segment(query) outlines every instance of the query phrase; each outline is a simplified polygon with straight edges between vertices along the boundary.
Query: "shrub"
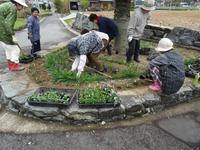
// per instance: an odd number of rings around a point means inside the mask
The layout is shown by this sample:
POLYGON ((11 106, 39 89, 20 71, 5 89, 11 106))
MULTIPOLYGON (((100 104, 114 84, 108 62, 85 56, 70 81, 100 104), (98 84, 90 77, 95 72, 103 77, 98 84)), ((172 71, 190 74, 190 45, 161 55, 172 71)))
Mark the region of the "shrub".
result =
POLYGON ((69 11, 69 0, 54 0, 54 3, 58 13, 68 13, 69 11))
POLYGON ((84 9, 88 8, 90 4, 89 0, 81 0, 80 4, 83 9, 84 9))

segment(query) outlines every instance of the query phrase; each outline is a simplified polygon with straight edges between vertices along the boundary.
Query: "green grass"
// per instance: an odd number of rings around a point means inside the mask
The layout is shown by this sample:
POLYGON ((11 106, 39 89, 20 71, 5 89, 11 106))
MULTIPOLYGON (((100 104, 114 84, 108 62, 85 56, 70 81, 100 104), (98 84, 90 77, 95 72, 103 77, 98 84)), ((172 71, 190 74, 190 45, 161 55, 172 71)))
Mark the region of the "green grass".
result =
POLYGON ((74 21, 73 17, 72 19, 68 19, 64 21, 67 23, 71 28, 72 26, 74 21))
POLYGON ((22 29, 26 27, 26 19, 24 18, 17 18, 16 22, 15 23, 14 30, 18 30, 22 29))

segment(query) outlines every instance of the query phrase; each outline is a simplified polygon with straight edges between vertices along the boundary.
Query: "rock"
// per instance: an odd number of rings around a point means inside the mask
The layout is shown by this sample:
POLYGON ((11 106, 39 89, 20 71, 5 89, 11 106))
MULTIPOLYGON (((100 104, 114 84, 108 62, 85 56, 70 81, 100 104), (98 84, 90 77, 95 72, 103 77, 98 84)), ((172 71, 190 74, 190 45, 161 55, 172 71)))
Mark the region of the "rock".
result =
POLYGON ((183 36, 179 37, 179 43, 187 46, 192 46, 193 44, 194 38, 190 36, 183 36))
POLYGON ((33 94, 37 89, 37 88, 33 89, 29 90, 31 91, 27 91, 27 92, 22 94, 18 96, 13 97, 12 100, 13 101, 17 103, 19 105, 24 105, 27 101, 28 97, 32 96, 33 94))
POLYGON ((153 30, 154 36, 161 38, 163 38, 165 34, 165 32, 163 31, 157 30, 153 30))
POLYGON ((84 108, 86 109, 82 108, 79 108, 77 104, 75 104, 77 103, 73 104, 67 109, 62 109, 61 112, 65 117, 73 120, 77 120, 79 121, 81 120, 85 122, 97 122, 99 121, 98 116, 98 110, 96 109, 84 108))
POLYGON ((118 106, 120 107, 111 108, 113 107, 109 108, 100 108, 99 111, 99 116, 98 114, 99 119, 103 120, 107 120, 111 121, 112 120, 116 120, 117 118, 121 118, 121 119, 125 117, 125 112, 123 108, 124 107, 118 106))
POLYGON ((154 107, 152 106, 157 105, 161 103, 161 100, 159 95, 157 94, 152 93, 148 93, 144 95, 142 96, 144 97, 142 97, 144 101, 143 104, 145 107, 154 107))
POLYGON ((0 84, 0 104, 7 104, 8 103, 8 99, 7 99, 1 86, 0 84))
POLYGON ((199 47, 200 47, 200 41, 194 41, 194 46, 199 47))
POLYGON ((139 97, 133 96, 125 96, 121 98, 122 100, 122 104, 124 105, 125 109, 127 115, 130 115, 134 113, 142 110, 143 108, 142 103, 143 102, 139 100, 139 97))
POLYGON ((56 107, 44 107, 32 106, 27 103, 25 103, 24 108, 25 109, 27 113, 33 114, 35 116, 39 118, 49 117, 53 117, 59 114, 59 109, 56 107))

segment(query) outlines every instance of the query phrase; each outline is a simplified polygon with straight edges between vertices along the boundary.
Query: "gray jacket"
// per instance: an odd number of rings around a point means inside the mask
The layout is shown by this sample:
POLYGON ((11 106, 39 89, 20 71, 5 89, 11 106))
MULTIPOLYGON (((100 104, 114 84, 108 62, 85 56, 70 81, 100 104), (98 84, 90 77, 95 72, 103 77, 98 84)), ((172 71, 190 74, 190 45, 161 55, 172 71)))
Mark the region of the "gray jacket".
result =
POLYGON ((176 50, 172 50, 167 52, 166 52, 157 57, 150 62, 150 67, 158 67, 159 69, 161 79, 162 83, 162 93, 165 94, 169 95, 175 93, 180 89, 184 82, 185 77, 184 64, 183 60, 180 54, 175 51, 176 50))
POLYGON ((127 32, 128 37, 130 36, 134 37, 132 38, 138 40, 143 36, 144 29, 147 24, 147 23, 150 18, 150 17, 149 13, 145 14, 143 13, 141 8, 137 8, 132 16, 131 16, 128 27, 127 32))
POLYGON ((40 25, 39 18, 38 17, 30 16, 28 18, 27 25, 28 29, 28 33, 32 33, 32 38, 30 38, 31 42, 37 41, 40 40, 40 25))

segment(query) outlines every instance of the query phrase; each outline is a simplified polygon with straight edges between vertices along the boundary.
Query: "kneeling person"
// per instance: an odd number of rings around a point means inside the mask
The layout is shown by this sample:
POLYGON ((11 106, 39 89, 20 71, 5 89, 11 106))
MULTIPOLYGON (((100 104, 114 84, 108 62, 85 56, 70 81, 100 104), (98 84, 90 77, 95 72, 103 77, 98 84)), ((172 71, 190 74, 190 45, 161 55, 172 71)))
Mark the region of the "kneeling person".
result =
POLYGON ((185 76, 184 68, 184 64, 183 60, 181 56, 178 52, 173 49, 173 44, 171 40, 167 38, 164 38, 160 40, 156 49, 155 50, 159 52, 160 52, 159 56, 150 61, 149 66, 149 70, 154 82, 153 84, 149 86, 150 89, 157 92, 160 91, 164 94, 169 95, 175 93, 180 89, 184 82, 185 76))
POLYGON ((89 62, 89 63, 91 66, 95 66, 98 71, 103 71, 104 69, 102 64, 98 61, 98 57, 100 53, 101 50, 107 46, 109 39, 108 35, 104 33, 96 31, 90 31, 90 32, 83 35, 81 35, 72 39, 69 43, 68 46, 69 54, 72 56, 76 56, 75 60, 72 65, 72 71, 78 71, 77 76, 79 78, 84 69, 84 67, 86 63, 87 57, 89 62))

